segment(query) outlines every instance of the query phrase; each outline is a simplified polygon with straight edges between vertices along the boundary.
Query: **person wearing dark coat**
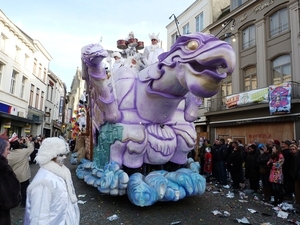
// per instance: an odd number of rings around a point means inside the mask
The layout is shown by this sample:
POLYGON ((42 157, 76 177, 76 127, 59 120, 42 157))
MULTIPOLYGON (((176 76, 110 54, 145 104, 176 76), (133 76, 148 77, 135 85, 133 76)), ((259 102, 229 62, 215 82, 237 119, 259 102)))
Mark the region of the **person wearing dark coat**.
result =
POLYGON ((228 184, 227 183, 227 179, 226 162, 228 154, 228 150, 227 147, 225 143, 225 139, 220 139, 220 146, 217 153, 218 168, 218 172, 220 179, 219 181, 221 185, 223 185, 224 188, 229 188, 228 184))
POLYGON ((281 145, 282 149, 282 153, 284 158, 284 163, 282 168, 284 180, 283 185, 284 192, 284 196, 285 200, 291 201, 293 198, 292 194, 294 191, 293 179, 292 178, 290 174, 291 158, 292 157, 290 149, 291 142, 288 140, 284 140, 286 141, 282 141, 281 145))
POLYGON ((9 141, 5 139, 0 137, 0 225, 11 225, 10 209, 17 207, 20 204, 21 200, 20 188, 20 184, 17 178, 12 169, 9 165, 7 159, 7 155, 9 154, 9 150, 10 146, 9 141))
POLYGON ((271 156, 272 146, 264 146, 264 145, 258 150, 260 150, 260 154, 258 158, 257 157, 257 162, 259 166, 259 170, 262 183, 264 197, 263 201, 268 202, 270 201, 271 193, 271 186, 269 182, 270 169, 271 168, 267 166, 267 162, 269 161, 271 156))
POLYGON ((248 150, 245 163, 245 178, 250 180, 249 181, 250 185, 250 189, 254 190, 254 192, 257 192, 259 188, 259 183, 260 177, 259 170, 259 166, 257 162, 257 159, 259 155, 256 145, 253 144, 248 147, 248 150))
POLYGON ((232 182, 233 180, 233 188, 236 192, 240 187, 240 183, 242 182, 242 176, 241 178, 242 170, 242 157, 241 152, 243 148, 242 146, 235 146, 233 149, 232 153, 228 156, 227 161, 227 166, 229 173, 230 171, 232 182))
POLYGON ((294 183, 294 187, 295 203, 295 208, 298 210, 300 210, 300 153, 299 146, 298 148, 295 144, 291 144, 290 147, 292 157, 291 158, 291 167, 290 173, 294 183))

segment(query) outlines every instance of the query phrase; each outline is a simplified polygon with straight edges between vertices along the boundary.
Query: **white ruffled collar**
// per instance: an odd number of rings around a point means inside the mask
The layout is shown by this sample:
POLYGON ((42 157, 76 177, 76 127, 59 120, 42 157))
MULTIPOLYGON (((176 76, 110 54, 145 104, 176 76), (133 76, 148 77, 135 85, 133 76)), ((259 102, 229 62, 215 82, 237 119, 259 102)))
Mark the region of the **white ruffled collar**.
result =
POLYGON ((65 181, 67 188, 68 193, 70 198, 73 204, 74 203, 78 201, 76 200, 78 200, 76 196, 75 191, 72 180, 70 170, 64 165, 61 166, 53 161, 51 161, 43 165, 41 165, 41 167, 55 174, 60 177, 65 181))

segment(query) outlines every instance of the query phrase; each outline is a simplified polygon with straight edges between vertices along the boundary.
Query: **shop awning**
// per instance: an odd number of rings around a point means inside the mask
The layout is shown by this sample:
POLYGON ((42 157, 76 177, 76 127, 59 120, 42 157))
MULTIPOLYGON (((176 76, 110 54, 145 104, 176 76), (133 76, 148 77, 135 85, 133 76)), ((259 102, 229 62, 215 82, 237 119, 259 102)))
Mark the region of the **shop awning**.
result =
POLYGON ((31 123, 29 124, 33 123, 33 120, 21 117, 20 117, 10 114, 4 112, 0 112, 0 118, 4 118, 14 120, 21 122, 27 123, 31 123))
POLYGON ((274 116, 260 117, 254 118, 238 119, 234 120, 218 121, 212 121, 209 123, 211 127, 215 127, 234 126, 243 125, 247 124, 258 123, 279 122, 296 121, 300 119, 300 114, 298 113, 294 114, 290 114, 274 116))

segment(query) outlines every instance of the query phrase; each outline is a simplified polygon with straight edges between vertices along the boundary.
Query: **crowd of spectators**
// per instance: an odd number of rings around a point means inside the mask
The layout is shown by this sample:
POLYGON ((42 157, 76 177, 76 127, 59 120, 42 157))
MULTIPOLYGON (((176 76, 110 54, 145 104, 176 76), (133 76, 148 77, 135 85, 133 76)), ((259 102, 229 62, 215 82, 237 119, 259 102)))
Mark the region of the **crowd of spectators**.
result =
POLYGON ((287 140, 281 141, 270 139, 265 143, 255 142, 245 145, 239 140, 226 139, 222 138, 216 140, 212 143, 208 140, 203 139, 198 150, 198 154, 201 167, 200 173, 204 175, 209 183, 213 180, 219 185, 227 189, 231 188, 235 192, 241 191, 246 188, 252 190, 252 194, 260 195, 264 201, 277 205, 285 201, 293 202, 296 208, 300 210, 300 148, 295 140, 287 140), (273 200, 271 203, 271 196, 273 200))

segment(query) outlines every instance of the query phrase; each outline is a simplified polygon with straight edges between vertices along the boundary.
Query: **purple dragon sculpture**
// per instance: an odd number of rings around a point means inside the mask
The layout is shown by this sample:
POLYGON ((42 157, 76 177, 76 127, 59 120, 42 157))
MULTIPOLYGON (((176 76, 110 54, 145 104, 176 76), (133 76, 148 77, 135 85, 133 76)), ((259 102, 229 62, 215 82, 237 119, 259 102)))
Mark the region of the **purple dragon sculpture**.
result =
MULTIPOLYGON (((141 206, 150 205, 157 201, 172 201, 180 199, 186 196, 203 193, 205 186, 205 181, 199 174, 198 169, 176 167, 180 173, 188 174, 182 185, 178 184, 179 178, 172 178, 171 171, 149 173, 150 177, 161 177, 159 188, 153 187, 153 180, 143 176, 150 171, 141 170, 145 165, 162 166, 159 168, 165 169, 164 165, 186 165, 190 162, 187 158, 188 152, 195 147, 196 133, 193 122, 198 116, 198 108, 202 103, 202 99, 213 96, 218 92, 221 80, 226 77, 226 73, 219 73, 218 68, 227 68, 227 73, 232 73, 235 66, 235 53, 229 44, 211 35, 199 33, 180 36, 169 51, 161 54, 158 62, 147 67, 139 72, 130 68, 122 67, 108 80, 105 69, 102 63, 103 59, 109 55, 99 44, 88 45, 82 48, 83 76, 87 83, 90 103, 91 117, 94 137, 95 149, 100 155, 94 154, 94 164, 93 169, 100 168, 104 171, 109 167, 99 164, 115 164, 128 175, 128 179, 123 177, 121 182, 126 189, 117 194, 127 193, 133 203, 141 206), (151 187, 151 191, 157 189, 156 194, 151 198, 137 187, 148 180, 152 181, 146 185, 151 187), (200 179, 204 185, 197 188, 189 186, 195 186, 200 179), (174 190, 178 189, 180 194, 170 194, 170 188, 174 190), (101 162, 96 157, 103 157, 103 153, 107 157, 101 162), (193 182, 191 172, 197 175, 193 182), (179 186, 184 187, 181 193, 179 186), (177 181, 176 186, 170 184, 177 181)), ((105 179, 103 173, 98 179, 105 179)))

